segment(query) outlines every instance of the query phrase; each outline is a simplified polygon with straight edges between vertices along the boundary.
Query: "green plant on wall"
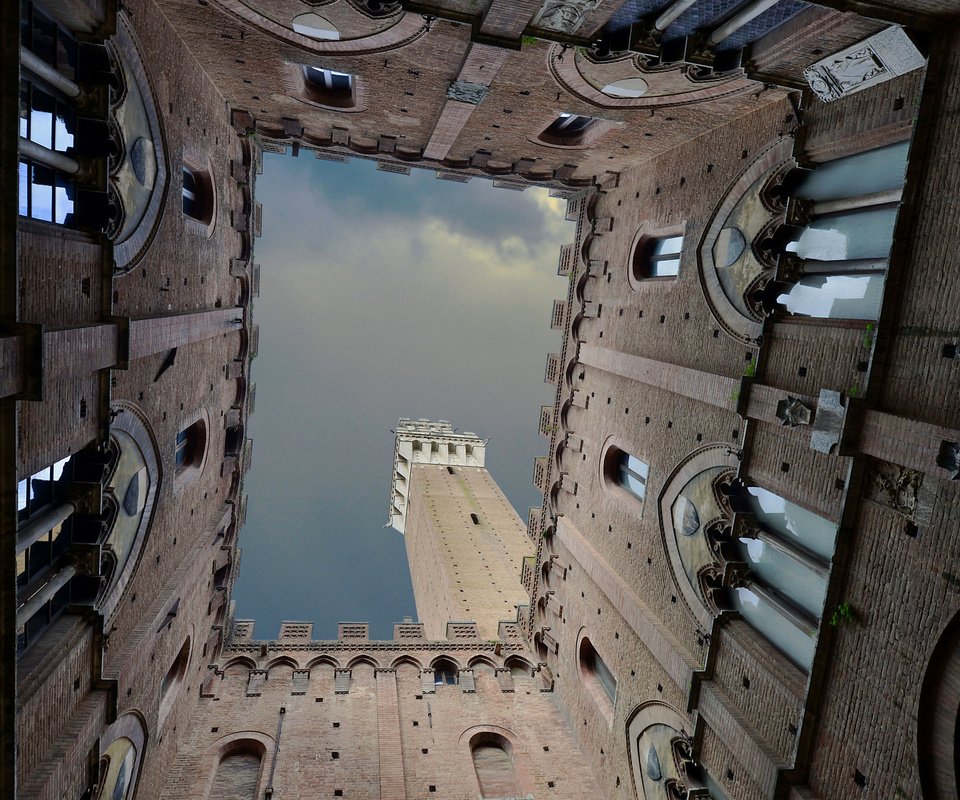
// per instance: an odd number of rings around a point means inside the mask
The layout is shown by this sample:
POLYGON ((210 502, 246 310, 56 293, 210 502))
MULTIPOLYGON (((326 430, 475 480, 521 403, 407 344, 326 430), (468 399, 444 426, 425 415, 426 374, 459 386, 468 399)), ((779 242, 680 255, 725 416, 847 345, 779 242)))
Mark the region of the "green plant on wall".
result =
POLYGON ((522 45, 535 45, 538 41, 537 37, 528 35, 521 36, 521 41, 522 45))
POLYGON ((756 358, 752 358, 750 362, 746 365, 743 371, 743 376, 750 378, 755 377, 757 369, 757 362, 756 358))
POLYGON ((842 622, 851 621, 855 618, 854 612, 850 604, 846 601, 838 603, 830 619, 830 624, 835 627, 839 626, 842 622))
POLYGON ((875 340, 876 330, 876 326, 874 322, 867 322, 865 328, 862 341, 863 347, 868 350, 872 348, 875 340))

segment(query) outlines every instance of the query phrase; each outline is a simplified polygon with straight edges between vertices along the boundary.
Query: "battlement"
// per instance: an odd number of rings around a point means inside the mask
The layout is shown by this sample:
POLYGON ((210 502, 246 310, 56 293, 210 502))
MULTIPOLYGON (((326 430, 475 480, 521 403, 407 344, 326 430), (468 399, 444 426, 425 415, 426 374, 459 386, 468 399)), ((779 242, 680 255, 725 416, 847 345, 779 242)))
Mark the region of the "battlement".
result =
POLYGON ((472 432, 459 432, 446 419, 435 422, 424 419, 416 420, 401 418, 395 432, 394 466, 388 524, 404 534, 412 464, 426 464, 452 467, 457 466, 483 467, 485 462, 485 441, 472 432))

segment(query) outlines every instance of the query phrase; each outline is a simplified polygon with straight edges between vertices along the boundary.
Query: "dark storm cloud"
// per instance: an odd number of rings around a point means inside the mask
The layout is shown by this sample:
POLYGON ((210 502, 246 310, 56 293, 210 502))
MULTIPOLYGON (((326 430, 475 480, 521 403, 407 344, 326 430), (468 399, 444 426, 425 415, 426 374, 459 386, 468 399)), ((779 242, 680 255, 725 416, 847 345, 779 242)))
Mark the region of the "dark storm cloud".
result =
POLYGON ((254 441, 254 463, 245 483, 249 498, 247 524, 241 536, 243 559, 236 593, 238 616, 258 619, 258 637, 274 636, 280 619, 308 619, 316 622, 315 636, 334 637, 336 621, 370 620, 375 637, 390 637, 392 623, 415 613, 401 534, 382 527, 387 515, 392 464, 392 428, 400 416, 443 418, 491 439, 487 466, 525 520, 527 507, 540 501, 531 484, 534 457, 545 449, 536 432, 539 405, 552 402, 552 391, 542 380, 546 353, 559 347, 558 335, 549 329, 550 302, 566 290, 555 274, 558 246, 572 237, 572 227, 562 220, 563 205, 539 190, 518 193, 496 190, 480 179, 465 186, 443 182, 415 169, 411 177, 378 173, 370 162, 333 163, 269 157, 256 191, 264 207, 264 235, 255 248, 263 279, 253 318, 260 326, 260 348, 252 372, 257 385, 257 407, 249 425, 254 441))

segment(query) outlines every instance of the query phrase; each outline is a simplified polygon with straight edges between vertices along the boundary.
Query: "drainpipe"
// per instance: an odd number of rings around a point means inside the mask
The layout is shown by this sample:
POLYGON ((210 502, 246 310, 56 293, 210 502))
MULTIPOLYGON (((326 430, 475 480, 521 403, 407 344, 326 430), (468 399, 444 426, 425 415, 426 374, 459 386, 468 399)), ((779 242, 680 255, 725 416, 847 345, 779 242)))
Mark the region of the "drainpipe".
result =
POLYGON ((725 23, 711 33, 710 38, 711 43, 717 44, 726 39, 763 13, 775 5, 780 0, 754 0, 743 8, 725 23))
POLYGON ((277 761, 280 749, 283 722, 286 710, 285 706, 281 706, 279 710, 276 738, 268 782, 264 792, 264 798, 272 798, 274 790, 273 783, 277 761))

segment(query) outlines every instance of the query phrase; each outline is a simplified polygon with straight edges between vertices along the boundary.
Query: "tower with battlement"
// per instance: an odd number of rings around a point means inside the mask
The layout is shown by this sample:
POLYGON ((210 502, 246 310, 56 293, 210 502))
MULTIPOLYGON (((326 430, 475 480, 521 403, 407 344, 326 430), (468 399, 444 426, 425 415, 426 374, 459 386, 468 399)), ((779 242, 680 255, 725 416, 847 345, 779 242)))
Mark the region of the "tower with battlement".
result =
POLYGON ((475 621, 482 637, 495 639, 500 621, 515 618, 517 607, 528 605, 529 599, 521 583, 522 560, 535 552, 526 528, 485 466, 485 442, 471 432, 459 433, 448 423, 401 419, 396 431, 391 509, 392 526, 404 534, 417 610, 429 638, 445 639, 448 621, 475 621))

